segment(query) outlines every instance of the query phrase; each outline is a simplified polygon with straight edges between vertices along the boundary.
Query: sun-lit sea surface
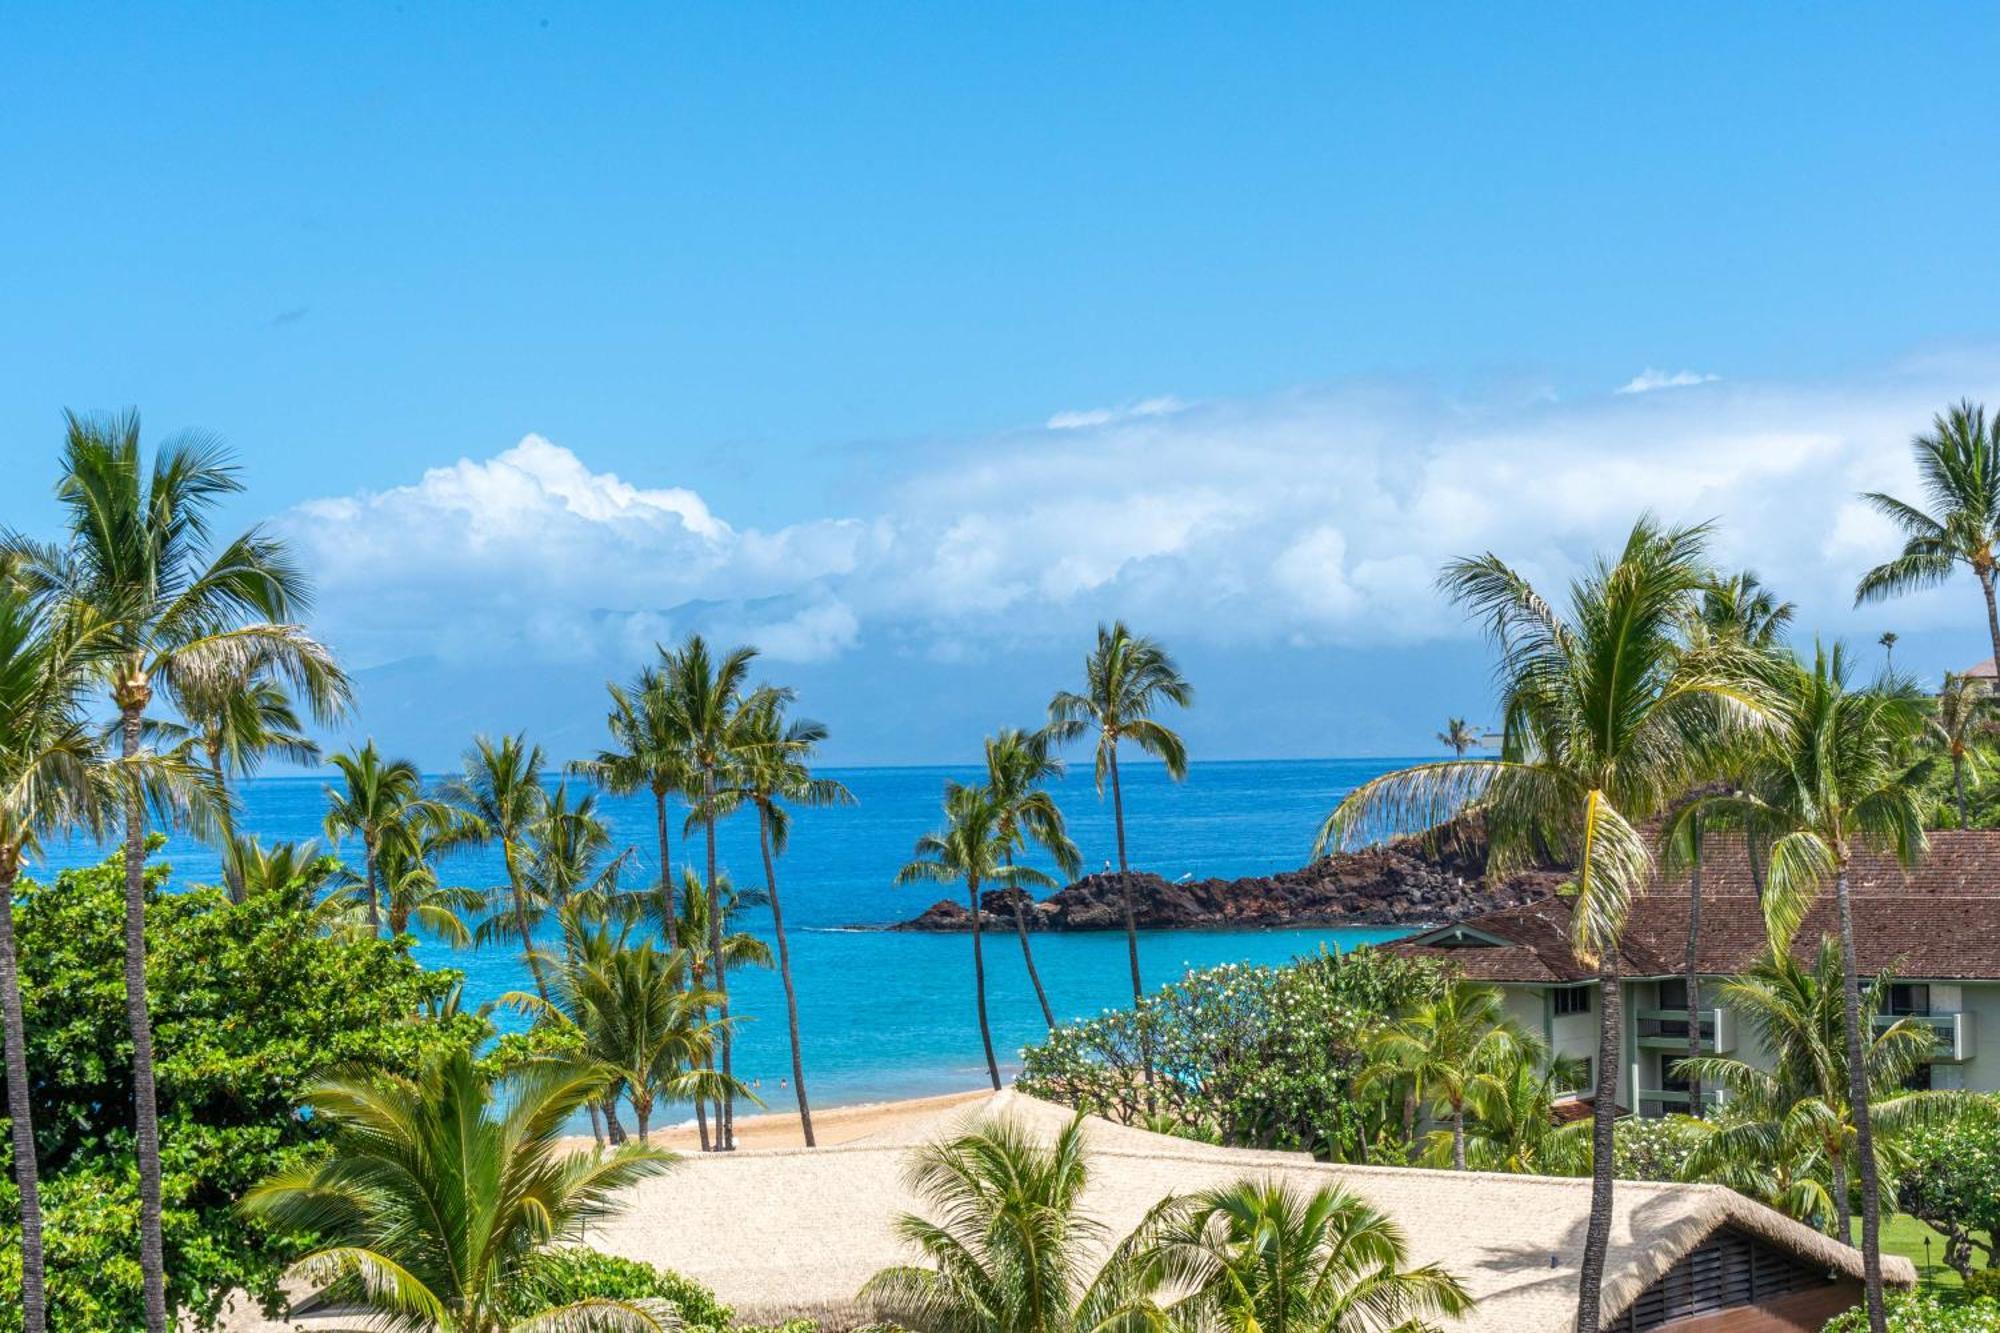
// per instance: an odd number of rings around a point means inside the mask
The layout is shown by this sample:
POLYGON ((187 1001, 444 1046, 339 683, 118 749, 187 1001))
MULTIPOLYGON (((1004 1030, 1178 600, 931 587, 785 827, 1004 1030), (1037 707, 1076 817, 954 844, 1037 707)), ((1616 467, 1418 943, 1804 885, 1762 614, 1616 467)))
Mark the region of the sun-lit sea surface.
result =
MULTIPOLYGON (((892 882, 918 836, 939 823, 942 783, 977 776, 967 768, 825 769, 855 792, 857 806, 797 813, 790 851, 777 864, 800 1001, 808 1086, 817 1104, 851 1103, 979 1087, 984 1075, 971 983, 969 936, 885 932, 874 927, 911 917, 952 889, 929 885, 899 888, 892 882)), ((1134 866, 1172 879, 1241 876, 1296 868, 1305 861, 1317 823, 1345 791, 1405 760, 1198 762, 1178 785, 1153 764, 1124 767, 1129 849, 1134 866)), ((1150 932, 1141 936, 1142 963, 1149 986, 1220 962, 1278 963, 1315 950, 1395 937, 1393 929, 1150 932)), ((1035 934, 1035 959, 1059 1019, 1093 1014, 1130 997, 1122 934, 1035 934)), ((731 978, 732 1008, 745 1018, 737 1039, 736 1070, 777 1110, 789 1104, 777 1084, 789 1071, 781 992, 775 973, 742 972, 731 978)), ((266 842, 321 837, 326 778, 266 777, 243 784, 241 828, 266 842)), ((1010 1062, 1045 1030, 1013 935, 986 936, 989 1002, 997 1050, 1010 1062)), ((416 955, 427 966, 462 970, 470 1005, 529 984, 514 950, 457 951, 424 939, 416 955)), ((1116 860, 1110 807, 1097 799, 1086 763, 1056 791, 1090 870, 1116 860)), ((650 798, 602 797, 599 808, 618 841, 639 851, 627 883, 652 882, 655 838, 650 798)), ((762 884, 752 821, 738 818, 719 830, 720 861, 742 883, 762 884)), ((219 862, 214 850, 176 834, 164 850, 176 883, 215 883, 219 862)), ((441 867, 450 882, 489 887, 501 880, 497 848, 463 853, 441 867)), ((50 848, 49 869, 88 862, 102 853, 81 844, 50 848)), ((738 926, 770 936, 768 909, 744 909, 738 926)), ((682 840, 676 808, 674 858, 700 857, 700 835, 682 840)), ((341 849, 358 865, 358 843, 341 849)))

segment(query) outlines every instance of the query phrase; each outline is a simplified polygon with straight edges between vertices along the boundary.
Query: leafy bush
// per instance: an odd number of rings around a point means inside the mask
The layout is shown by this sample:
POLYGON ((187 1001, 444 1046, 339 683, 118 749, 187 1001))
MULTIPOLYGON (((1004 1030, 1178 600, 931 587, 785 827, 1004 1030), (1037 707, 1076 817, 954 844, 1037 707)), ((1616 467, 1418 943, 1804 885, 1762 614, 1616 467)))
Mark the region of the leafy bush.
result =
POLYGON ((1025 1050, 1020 1089, 1032 1095, 1105 1115, 1126 1124, 1141 1124, 1234 1144, 1304 1151, 1341 1161, 1360 1155, 1381 1108, 1356 1099, 1350 1089, 1369 1024, 1441 991, 1444 970, 1430 960, 1409 960, 1365 948, 1343 955, 1319 954, 1280 968, 1227 965, 1196 972, 1146 997, 1137 1009, 1116 1010, 1052 1033, 1045 1043, 1025 1050), (1142 1055, 1149 1041, 1155 1072, 1155 1113, 1148 1112, 1142 1055))
POLYGON ((1614 1175, 1621 1179, 1655 1181, 1681 1181, 1689 1178, 1688 1161, 1705 1134, 1702 1122, 1686 1115, 1670 1115, 1654 1119, 1628 1117, 1617 1122, 1614 1131, 1614 1175))
MULTIPOLYGON (((164 894, 165 867, 152 866, 148 945, 164 1176, 164 1226, 170 1301, 201 1318, 233 1286, 266 1296, 301 1238, 272 1235, 238 1215, 234 1204, 249 1185, 309 1154, 323 1131, 296 1111, 302 1086, 336 1066, 414 1070, 429 1051, 482 1040, 487 1024, 469 1013, 416 1021, 419 1011, 442 1007, 457 974, 423 971, 396 941, 338 943, 320 935, 302 889, 261 895, 236 908, 216 889, 164 894)), ((16 910, 32 1099, 43 1185, 52 1327, 117 1330, 144 1326, 136 1243, 138 1205, 130 1113, 132 1095, 122 976, 123 868, 116 857, 103 865, 64 873, 49 885, 24 885, 16 910)), ((6 1135, 0 1139, 0 1331, 19 1328, 18 1199, 6 1135)))
POLYGON ((1897 1181, 1897 1206, 1945 1236, 1944 1261, 1968 1280, 2000 1256, 2000 1098, 1979 1098, 1961 1111, 1936 1123, 1915 1125, 1901 1136, 1900 1146, 1909 1158, 1897 1181))
POLYGON ((678 1310, 688 1331, 730 1329, 734 1310, 720 1303, 712 1291, 692 1279, 638 1261, 579 1247, 551 1250, 538 1262, 529 1281, 510 1290, 511 1318, 522 1319, 543 1310, 591 1298, 671 1300, 678 1310))
POLYGON ((1963 1275, 1963 1287, 1971 1296, 2000 1300, 2000 1268, 1982 1268, 1969 1271, 1963 1275))
MULTIPOLYGON (((1950 1303, 1927 1289, 1912 1293, 1897 1293, 1889 1297, 1887 1326, 1891 1333, 1991 1333, 2000 1327, 2000 1301, 1981 1299, 1950 1303)), ((1836 1317, 1825 1325, 1824 1333, 1866 1333, 1868 1322, 1865 1308, 1857 1307, 1836 1317)))

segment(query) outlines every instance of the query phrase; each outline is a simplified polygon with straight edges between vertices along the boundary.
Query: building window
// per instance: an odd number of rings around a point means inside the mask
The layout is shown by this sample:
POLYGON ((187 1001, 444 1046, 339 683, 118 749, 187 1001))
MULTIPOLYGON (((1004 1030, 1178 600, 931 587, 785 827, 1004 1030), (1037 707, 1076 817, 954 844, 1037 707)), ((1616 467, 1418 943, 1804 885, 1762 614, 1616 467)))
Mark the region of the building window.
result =
POLYGON ((1663 979, 1658 984, 1658 1008, 1669 1011, 1676 1010, 1685 1011, 1688 1007, 1687 1001, 1688 991, 1685 979, 1663 979))
POLYGON ((1588 987, 1574 987, 1554 990, 1552 994, 1554 1016, 1560 1016, 1591 1013, 1591 993, 1588 987))
POLYGON ((1573 1057, 1559 1065, 1556 1073, 1570 1072, 1571 1077, 1559 1080, 1566 1085, 1554 1089, 1559 1094, 1589 1094, 1594 1090, 1595 1082, 1593 1073, 1594 1057, 1573 1057))
POLYGON ((1883 1012, 1892 1015, 1927 1015, 1931 1013, 1930 987, 1923 983, 1894 983, 1889 986, 1884 1002, 1883 1012))
POLYGON ((1933 1067, 1929 1062, 1918 1066, 1904 1078, 1902 1085, 1905 1089, 1913 1091, 1929 1091, 1933 1089, 1933 1067))

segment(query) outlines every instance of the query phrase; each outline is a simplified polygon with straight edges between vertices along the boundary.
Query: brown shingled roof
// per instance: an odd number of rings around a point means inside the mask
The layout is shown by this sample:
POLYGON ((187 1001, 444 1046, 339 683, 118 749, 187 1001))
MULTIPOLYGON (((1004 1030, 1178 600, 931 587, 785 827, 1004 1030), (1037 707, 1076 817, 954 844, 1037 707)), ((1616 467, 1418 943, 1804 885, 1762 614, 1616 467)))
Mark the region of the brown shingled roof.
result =
MULTIPOLYGON (((1890 857, 1867 852, 1855 858, 1851 879, 1859 967, 1866 973, 1887 969, 1908 977, 1941 980, 2000 979, 2000 830, 1933 832, 1927 857, 1908 873, 1890 857)), ((1568 899, 1556 898, 1464 919, 1459 926, 1505 942, 1491 947, 1437 948, 1409 942, 1386 946, 1396 953, 1445 959, 1473 980, 1554 983, 1589 980, 1596 972, 1577 961, 1568 946, 1571 911, 1568 899)), ((1741 841, 1714 841, 1704 863, 1699 971, 1713 975, 1742 972, 1764 947, 1763 921, 1741 841)), ((1689 906, 1688 879, 1659 883, 1635 903, 1621 949, 1620 970, 1626 976, 1675 975, 1682 970, 1689 906)), ((1836 926, 1830 889, 1809 912, 1796 939, 1801 956, 1836 926)))

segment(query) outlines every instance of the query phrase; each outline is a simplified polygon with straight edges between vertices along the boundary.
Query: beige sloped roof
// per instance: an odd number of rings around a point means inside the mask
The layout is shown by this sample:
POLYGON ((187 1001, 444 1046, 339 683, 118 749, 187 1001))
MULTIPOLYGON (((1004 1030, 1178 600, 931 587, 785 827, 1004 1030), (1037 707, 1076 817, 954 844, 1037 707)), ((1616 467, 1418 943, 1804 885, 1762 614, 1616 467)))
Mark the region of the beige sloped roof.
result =
MULTIPOLYGON (((917 1208, 902 1182, 908 1148, 941 1139, 987 1116, 1005 1116, 1040 1135, 1052 1135, 1071 1118, 1067 1109, 1007 1091, 970 1107, 922 1117, 841 1146, 687 1156, 672 1171, 630 1188, 620 1215, 590 1228, 585 1244, 685 1273, 710 1286, 744 1318, 762 1321, 808 1313, 841 1325, 866 1319, 853 1299, 864 1282, 881 1268, 908 1260, 891 1230, 894 1217, 917 1208)), ((1436 1263, 1457 1275, 1479 1302, 1459 1328, 1469 1333, 1558 1333, 1573 1327, 1578 1262, 1589 1209, 1589 1180, 1322 1164, 1305 1155, 1221 1148, 1093 1119, 1085 1126, 1092 1167, 1084 1208, 1120 1238, 1161 1198, 1276 1174, 1307 1190, 1334 1183, 1360 1195, 1400 1222, 1415 1264, 1436 1263)), ((1720 1186, 1618 1182, 1605 1284, 1606 1322, 1719 1227, 1732 1226, 1838 1273, 1860 1278, 1860 1254, 1720 1186)), ((1884 1263, 1890 1281, 1908 1286, 1916 1277, 1907 1261, 1889 1256, 1884 1263)), ((307 1321, 227 1324, 233 1332, 316 1327, 307 1321)))
MULTIPOLYGON (((1068 1110, 1004 1091, 967 1112, 948 1113, 845 1146, 696 1157, 632 1190, 628 1209, 587 1238, 596 1247, 680 1270, 707 1283, 748 1317, 851 1312, 853 1295, 875 1270, 907 1259, 890 1230, 893 1217, 916 1206, 902 1185, 903 1153, 984 1116, 1006 1115, 1049 1134, 1069 1120, 1068 1110)), ((1572 1327, 1578 1265, 1589 1206, 1588 1180, 1321 1164, 1304 1155, 1223 1149, 1092 1119, 1087 1128, 1093 1171, 1084 1206, 1118 1238, 1163 1196, 1225 1185, 1248 1176, 1280 1175, 1307 1189, 1335 1183, 1363 1196, 1402 1224, 1415 1263, 1435 1262, 1455 1273, 1480 1301, 1461 1327, 1472 1333, 1550 1333, 1572 1327)), ((1677 1261, 1722 1226, 1734 1226, 1835 1271, 1860 1277, 1859 1253, 1720 1186, 1619 1182, 1605 1289, 1606 1318, 1617 1313, 1677 1261)), ((1916 1274, 1906 1261, 1888 1258, 1891 1281, 1912 1284, 1916 1274)))

